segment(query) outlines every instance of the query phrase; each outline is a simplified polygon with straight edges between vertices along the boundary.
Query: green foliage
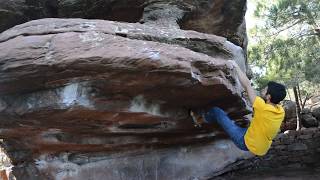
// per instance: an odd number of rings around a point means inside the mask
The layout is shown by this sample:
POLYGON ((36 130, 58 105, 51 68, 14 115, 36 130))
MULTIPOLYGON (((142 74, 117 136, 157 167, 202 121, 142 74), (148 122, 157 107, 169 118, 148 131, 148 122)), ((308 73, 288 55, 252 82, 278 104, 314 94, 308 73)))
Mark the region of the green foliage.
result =
POLYGON ((255 14, 263 23, 258 24, 255 28, 250 30, 250 33, 256 43, 249 46, 248 58, 252 65, 261 69, 263 73, 255 73, 254 81, 258 87, 263 85, 266 81, 271 80, 280 81, 290 87, 302 82, 307 81, 313 85, 320 84, 320 36, 320 0, 314 0, 309 1, 305 0, 285 0, 271 1, 274 3, 270 3, 270 1, 262 0, 257 3, 255 14))

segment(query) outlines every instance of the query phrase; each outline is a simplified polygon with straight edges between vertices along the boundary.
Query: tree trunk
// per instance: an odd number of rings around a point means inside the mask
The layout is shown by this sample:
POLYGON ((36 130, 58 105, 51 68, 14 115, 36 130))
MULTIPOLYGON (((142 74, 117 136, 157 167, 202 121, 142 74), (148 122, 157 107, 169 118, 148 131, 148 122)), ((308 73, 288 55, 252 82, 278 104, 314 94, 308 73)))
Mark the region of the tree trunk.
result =
POLYGON ((301 128, 301 115, 300 117, 301 112, 301 108, 299 103, 299 99, 298 95, 297 88, 295 85, 293 88, 296 104, 297 108, 297 126, 296 130, 300 130, 301 128))
POLYGON ((290 101, 292 101, 292 99, 290 95, 289 89, 287 88, 286 87, 286 91, 289 97, 290 101))
POLYGON ((302 100, 300 88, 299 84, 297 84, 298 97, 300 106, 300 109, 304 109, 302 107, 302 100))
POLYGON ((301 107, 301 109, 304 109, 307 99, 308 100, 313 96, 308 94, 307 94, 303 103, 301 107))

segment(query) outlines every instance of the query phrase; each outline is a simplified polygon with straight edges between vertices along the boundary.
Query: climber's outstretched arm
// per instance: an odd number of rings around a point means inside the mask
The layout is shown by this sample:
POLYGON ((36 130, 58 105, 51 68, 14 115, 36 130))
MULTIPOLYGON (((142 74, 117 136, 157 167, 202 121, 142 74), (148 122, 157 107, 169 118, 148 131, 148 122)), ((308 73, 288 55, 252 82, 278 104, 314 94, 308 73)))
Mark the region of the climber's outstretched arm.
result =
POLYGON ((243 86, 248 95, 249 99, 252 105, 256 97, 256 95, 255 91, 251 85, 251 83, 249 79, 247 78, 246 74, 242 72, 242 71, 238 65, 235 61, 230 61, 233 65, 235 68, 238 75, 238 77, 242 86, 243 86))

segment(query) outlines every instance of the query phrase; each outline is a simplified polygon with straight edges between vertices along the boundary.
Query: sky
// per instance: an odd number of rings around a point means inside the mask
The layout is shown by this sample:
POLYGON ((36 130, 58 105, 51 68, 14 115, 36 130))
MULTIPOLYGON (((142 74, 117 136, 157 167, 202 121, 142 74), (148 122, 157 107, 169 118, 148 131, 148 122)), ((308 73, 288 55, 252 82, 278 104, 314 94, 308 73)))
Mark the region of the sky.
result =
MULTIPOLYGON (((257 24, 263 22, 258 22, 258 19, 254 17, 254 12, 256 8, 256 3, 254 1, 256 0, 248 0, 247 3, 247 11, 245 16, 247 29, 248 41, 248 45, 254 44, 254 39, 251 37, 250 36, 249 30, 255 26, 257 24)), ((251 69, 254 73, 263 74, 267 73, 266 72, 265 70, 255 66, 250 65, 251 69)))
POLYGON ((248 0, 247 3, 247 8, 246 17, 245 15, 246 20, 247 30, 251 29, 252 28, 255 26, 257 20, 255 19, 254 15, 254 11, 256 7, 255 2, 254 4, 254 0, 248 0))

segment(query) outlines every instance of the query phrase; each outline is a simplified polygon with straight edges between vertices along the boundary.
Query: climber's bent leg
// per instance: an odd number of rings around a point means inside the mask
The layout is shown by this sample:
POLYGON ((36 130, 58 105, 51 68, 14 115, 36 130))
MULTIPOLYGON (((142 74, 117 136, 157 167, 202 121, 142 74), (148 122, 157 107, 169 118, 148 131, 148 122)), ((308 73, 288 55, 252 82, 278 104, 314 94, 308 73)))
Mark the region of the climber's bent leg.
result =
POLYGON ((245 134, 247 130, 247 128, 242 128, 236 125, 228 116, 223 110, 217 107, 215 107, 211 109, 206 113, 204 115, 205 121, 209 123, 215 123, 215 122, 219 124, 229 136, 236 146, 240 149, 245 151, 249 151, 248 150, 245 144, 244 137, 245 134))

